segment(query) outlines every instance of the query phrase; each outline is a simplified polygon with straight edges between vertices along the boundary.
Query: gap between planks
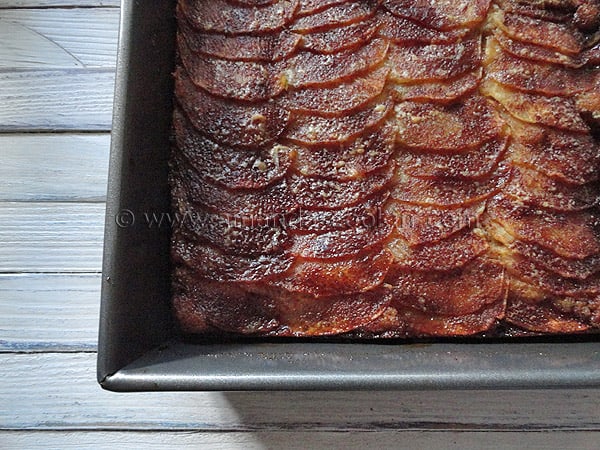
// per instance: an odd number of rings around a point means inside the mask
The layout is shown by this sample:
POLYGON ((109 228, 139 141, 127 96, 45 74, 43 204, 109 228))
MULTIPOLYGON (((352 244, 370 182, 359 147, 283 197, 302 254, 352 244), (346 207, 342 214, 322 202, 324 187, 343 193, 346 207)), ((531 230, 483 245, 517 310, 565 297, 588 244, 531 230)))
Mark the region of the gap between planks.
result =
POLYGON ((57 352, 96 351, 97 345, 100 297, 101 274, 0 274, 0 352, 57 352))
POLYGON ((0 10, 5 9, 34 8, 38 9, 55 8, 92 8, 103 7, 120 8, 120 0, 40 0, 3 0, 3 4, 0 6, 0 10))
POLYGON ((0 131, 8 132, 31 131, 109 131, 111 127, 118 29, 119 10, 98 8, 90 10, 0 10, 0 103, 0 131))
POLYGON ((95 378, 95 354, 47 354, 0 354, 0 377, 3 381, 0 399, 0 429, 68 430, 73 429, 153 430, 240 431, 269 430, 317 430, 328 431, 341 429, 357 431, 412 430, 456 430, 467 431, 488 430, 507 431, 530 430, 600 430, 600 417, 597 399, 600 390, 485 391, 359 392, 155 392, 120 394, 104 391, 97 384, 95 378))
POLYGON ((99 450, 112 450, 127 445, 133 448, 157 449, 174 448, 244 450, 275 449, 326 449, 331 450, 357 448, 367 449, 406 448, 461 450, 467 448, 472 448, 496 450, 501 443, 503 448, 554 449, 563 450, 567 448, 596 449, 600 433, 594 432, 571 432, 567 431, 518 433, 514 432, 458 432, 398 431, 388 430, 379 432, 365 433, 346 431, 333 432, 261 431, 241 433, 173 432, 117 432, 95 431, 67 432, 0 432, 0 440, 11 448, 26 448, 31 450, 53 448, 68 449, 93 448, 99 450))
POLYGON ((119 10, 112 8, 94 8, 91 9, 0 9, 0 69, 64 67, 102 67, 115 69, 118 42, 119 10))
POLYGON ((22 131, 41 130, 54 131, 58 130, 81 131, 110 131, 112 118, 113 94, 115 73, 111 70, 100 69, 0 72, 0 104, 4 105, 0 110, 0 131, 22 131))
MULTIPOLYGON (((382 431, 374 433, 343 432, 339 433, 322 432, 318 437, 306 432, 253 432, 257 428, 314 428, 382 430, 413 423, 416 428, 425 429, 437 418, 441 430, 451 429, 458 415, 462 419, 474 419, 469 426, 487 430, 487 423, 510 423, 501 426, 520 428, 537 427, 597 428, 599 412, 595 405, 598 392, 578 391, 570 394, 559 391, 528 393, 415 393, 398 395, 387 393, 332 394, 324 393, 264 394, 242 393, 220 394, 131 394, 132 402, 123 401, 123 395, 102 392, 94 381, 95 356, 88 354, 60 355, 56 354, 20 355, 2 355, 0 369, 1 379, 9 381, 0 394, 0 424, 5 425, 3 417, 17 415, 12 422, 21 427, 16 419, 40 419, 38 432, 0 432, 0 440, 8 445, 4 438, 21 437, 27 448, 47 448, 55 443, 58 448, 73 448, 73 442, 89 443, 92 447, 104 441, 114 448, 114 444, 148 442, 149 449, 155 443, 170 445, 169 439, 182 436, 178 433, 94 433, 91 441, 90 434, 81 432, 73 433, 47 432, 42 429, 57 423, 70 429, 75 421, 83 427, 130 427, 152 425, 161 430, 169 430, 169 420, 191 427, 203 427, 203 418, 208 415, 210 433, 186 433, 189 442, 224 448, 260 448, 271 447, 305 448, 313 444, 335 449, 338 444, 384 447, 400 442, 411 443, 410 437, 424 437, 423 432, 406 432, 382 431), (246 433, 220 433, 221 429, 235 431, 236 427, 250 431, 246 433), (113 441, 102 440, 106 435, 113 436, 113 441), (13 363, 5 364, 9 357, 13 363)), ((498 439, 520 446, 560 444, 555 448, 593 445, 597 444, 597 434, 559 431, 538 433, 427 433, 437 439, 421 442, 430 449, 436 441, 444 448, 461 448, 469 442, 482 448, 497 448, 498 439), (475 441, 464 441, 470 435, 475 441)), ((71 120, 79 129, 97 129, 98 122, 88 118, 94 114, 85 113, 87 123, 81 124, 71 117, 59 122, 54 116, 69 113, 53 106, 45 111, 47 122, 40 116, 32 115, 35 130, 69 130, 71 120)), ((109 4, 118 6, 118 2, 13 1, 8 6, 91 6, 109 4)), ((29 80, 25 85, 34 87, 37 82, 29 80)), ((10 131, 21 129, 13 126, 10 131)))

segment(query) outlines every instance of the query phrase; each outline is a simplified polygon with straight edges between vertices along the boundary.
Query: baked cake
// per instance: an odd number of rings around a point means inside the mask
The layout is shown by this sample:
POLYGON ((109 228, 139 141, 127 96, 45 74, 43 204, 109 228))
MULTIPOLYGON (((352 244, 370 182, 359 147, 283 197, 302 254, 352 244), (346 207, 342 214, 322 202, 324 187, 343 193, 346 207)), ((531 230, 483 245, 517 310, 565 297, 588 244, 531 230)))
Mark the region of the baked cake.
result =
POLYGON ((177 218, 172 237, 174 312, 185 333, 231 333, 259 336, 294 336, 415 337, 587 332, 600 328, 600 215, 598 207, 600 92, 600 2, 593 0, 282 0, 178 0, 178 61, 175 73, 174 144, 170 160, 173 205, 177 218))

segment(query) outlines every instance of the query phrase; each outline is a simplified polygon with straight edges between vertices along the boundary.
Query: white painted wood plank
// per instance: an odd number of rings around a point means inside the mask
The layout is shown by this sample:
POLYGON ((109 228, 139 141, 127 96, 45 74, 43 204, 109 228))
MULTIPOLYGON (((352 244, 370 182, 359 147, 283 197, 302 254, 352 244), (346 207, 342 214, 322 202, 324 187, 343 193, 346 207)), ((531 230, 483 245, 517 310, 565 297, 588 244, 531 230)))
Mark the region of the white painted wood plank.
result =
MULTIPOLYGON (((207 448, 302 448, 394 447, 401 443, 416 448, 450 448, 547 447, 557 443, 556 448, 595 448, 597 434, 564 430, 599 430, 598 391, 480 392, 372 393, 155 393, 121 395, 101 391, 95 382, 95 355, 84 353, 7 354, 0 355, 0 428, 69 429, 112 429, 201 430, 197 433, 130 433, 84 432, 68 433, 5 431, 0 433, 0 448, 83 448, 101 445, 159 448, 172 447, 184 435, 183 445, 207 448), (509 430, 498 433, 415 432, 414 430, 509 430), (518 434, 509 431, 529 428, 560 431, 518 434), (317 435, 306 431, 315 428, 323 431, 317 435), (348 433, 334 433, 330 430, 355 430, 348 433)), ((20 65, 35 67, 67 65, 73 61, 48 41, 44 50, 50 56, 46 57, 32 49, 29 38, 24 38, 25 44, 13 40, 11 49, 4 52, 15 60, 8 74, 0 73, 0 129, 71 130, 109 130, 112 98, 112 74, 109 81, 88 71, 83 75, 70 71, 32 72, 13 72, 20 65)), ((99 270, 104 209, 101 205, 71 205, 72 210, 59 203, 52 205, 0 205, 0 266, 19 270, 99 270)), ((102 50, 95 53, 78 40, 78 30, 61 39, 60 32, 50 38, 70 50, 81 52, 80 64, 109 64, 108 40, 104 37, 93 44, 102 50)), ((59 300, 60 290, 52 291, 52 285, 32 284, 31 296, 24 292, 21 301, 29 298, 32 318, 36 307, 35 290, 53 305, 59 300)), ((55 6, 67 3, 86 6, 99 2, 47 0, 8 0, 0 6, 55 6)), ((61 312, 41 309, 39 318, 50 321, 32 332, 32 337, 49 336, 52 320, 61 321, 61 312)), ((64 301, 64 312, 89 317, 89 313, 77 310, 84 303, 64 301)), ((65 314, 65 335, 78 328, 65 314)), ((56 32, 58 24, 49 22, 42 34, 56 32)), ((91 322, 79 331, 90 332, 91 322)), ((92 295, 90 291, 83 290, 81 296, 92 295)), ((66 286, 75 285, 65 280, 66 286)))
POLYGON ((0 272, 100 272, 102 251, 105 205, 101 203, 0 203, 0 272))
POLYGON ((46 7, 99 7, 120 7, 120 0, 3 0, 0 3, 0 8, 10 8, 39 7, 45 8, 46 7))
POLYGON ((113 97, 114 71, 105 69, 76 69, 70 70, 38 71, 0 71, 0 131, 18 131, 22 130, 33 131, 76 131, 80 130, 103 131, 110 131, 113 97))
POLYGON ((4 442, 8 450, 44 450, 51 448, 66 450, 72 449, 93 448, 97 450, 110 450, 128 448, 134 449, 161 450, 172 448, 182 448, 210 450, 243 450, 286 449, 290 450, 319 449, 337 450, 356 449, 384 449, 403 448, 432 450, 436 449, 461 450, 467 448, 496 450, 500 448, 555 449, 584 449, 597 450, 600 437, 599 432, 529 432, 525 433, 509 432, 455 432, 384 431, 367 433, 355 432, 307 432, 289 431, 230 433, 158 432, 43 432, 31 433, 19 431, 15 432, 0 432, 0 442, 4 442))
POLYGON ((11 68, 15 67, 26 68, 53 67, 83 67, 83 63, 67 51, 42 35, 27 27, 21 24, 8 21, 2 19, 3 12, 0 9, 0 68, 11 68))
POLYGON ((350 431, 411 430, 513 431, 518 430, 600 430, 599 390, 564 391, 560 390, 524 391, 475 391, 383 392, 210 392, 140 393, 120 394, 104 391, 95 383, 95 353, 62 353, 18 354, 6 353, 0 355, 0 429, 17 429, 58 430, 79 429, 181 431, 186 430, 209 431, 302 430, 315 429, 326 431, 345 429, 350 431))
POLYGON ((99 134, 24 134, 8 133, 0 136, 0 181, 0 201, 104 201, 106 197, 110 137, 109 133, 99 134))
POLYGON ((88 351, 96 349, 100 295, 101 274, 84 275, 62 274, 0 274, 0 351, 88 351))
POLYGON ((30 9, 0 10, 0 68, 47 67, 115 67, 118 38, 119 16, 119 8, 77 8, 75 9, 30 9))

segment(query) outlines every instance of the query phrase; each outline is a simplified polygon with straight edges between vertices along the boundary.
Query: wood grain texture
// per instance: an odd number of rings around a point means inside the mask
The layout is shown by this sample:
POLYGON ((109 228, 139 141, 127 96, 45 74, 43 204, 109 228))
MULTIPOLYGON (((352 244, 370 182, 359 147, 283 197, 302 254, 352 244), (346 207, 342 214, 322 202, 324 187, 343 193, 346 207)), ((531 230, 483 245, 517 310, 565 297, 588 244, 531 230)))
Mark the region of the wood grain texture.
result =
POLYGON ((105 205, 101 203, 15 203, 0 203, 0 243, 2 247, 0 254, 0 273, 37 272, 100 272, 101 265, 105 205))
POLYGON ((90 448, 98 450, 111 450, 125 446, 129 448, 144 448, 148 450, 163 450, 167 448, 187 448, 211 450, 223 449, 234 450, 285 449, 293 450, 312 449, 344 450, 353 448, 366 449, 389 449, 396 448, 461 450, 471 448, 496 450, 502 448, 553 449, 597 449, 597 444, 600 434, 595 432, 581 432, 575 433, 566 431, 520 433, 514 432, 463 432, 459 431, 439 432, 415 431, 390 431, 364 433, 352 431, 336 432, 289 431, 232 433, 174 432, 45 432, 29 433, 20 431, 14 432, 0 432, 0 441, 4 443, 11 449, 45 450, 49 448, 59 448, 63 450, 90 448))
POLYGON ((65 69, 63 70, 26 70, 6 71, 0 72, 0 105, 0 131, 109 131, 111 127, 114 78, 114 71, 110 69, 65 69))
POLYGON ((87 351, 96 350, 101 276, 97 274, 82 275, 68 274, 0 274, 0 352, 15 351, 21 352, 60 351, 87 351))
MULTIPOLYGON (((0 69, 9 68, 72 67, 83 67, 83 64, 74 56, 67 51, 48 39, 36 32, 20 24, 0 19, 0 42, 6 43, 0 47, 0 69)), ((0 18, 3 12, 0 9, 0 18)))
POLYGON ((466 431, 565 430, 600 431, 600 412, 598 402, 598 389, 569 392, 559 390, 517 391, 493 391, 363 392, 252 392, 132 393, 126 395, 103 391, 95 382, 95 353, 71 353, 10 354, 0 354, 0 377, 3 381, 0 393, 0 429, 68 430, 72 429, 237 431, 322 430, 372 431, 385 430, 459 430, 466 431))
POLYGON ((55 67, 115 67, 118 40, 119 10, 114 8, 79 8, 75 9, 34 9, 0 10, 0 47, 0 68, 25 68, 50 66, 55 67))
POLYGON ((104 201, 106 197, 110 138, 109 134, 45 134, 0 134, 0 145, 3 162, 0 166, 0 201, 104 201))
POLYGON ((2 0, 0 6, 0 132, 0 155, 0 366, 0 445, 1 449, 164 448, 252 449, 257 448, 519 448, 597 448, 600 428, 599 390, 569 391, 396 392, 156 393, 117 394, 103 391, 96 382, 96 342, 103 229, 106 169, 111 118, 119 0, 2 0), (89 134, 78 131, 100 131, 89 134))
POLYGON ((62 8, 67 7, 80 7, 84 8, 101 7, 120 7, 120 0, 3 0, 0 5, 0 9, 21 8, 41 8, 58 7, 62 8))

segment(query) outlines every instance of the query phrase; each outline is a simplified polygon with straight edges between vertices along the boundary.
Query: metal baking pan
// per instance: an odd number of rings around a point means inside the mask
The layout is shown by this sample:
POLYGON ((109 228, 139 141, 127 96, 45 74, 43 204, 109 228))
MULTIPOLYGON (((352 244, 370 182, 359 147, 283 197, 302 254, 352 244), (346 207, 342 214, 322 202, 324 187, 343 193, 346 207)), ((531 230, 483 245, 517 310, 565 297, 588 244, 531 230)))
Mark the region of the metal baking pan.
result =
POLYGON ((122 10, 106 221, 98 360, 98 382, 106 389, 120 391, 177 390, 438 389, 600 388, 600 343, 594 337, 544 340, 489 341, 473 340, 409 343, 397 341, 383 343, 292 340, 187 341, 177 335, 170 313, 169 260, 169 198, 167 175, 172 88, 171 72, 174 66, 174 0, 155 0, 151 2, 124 0, 122 10))

